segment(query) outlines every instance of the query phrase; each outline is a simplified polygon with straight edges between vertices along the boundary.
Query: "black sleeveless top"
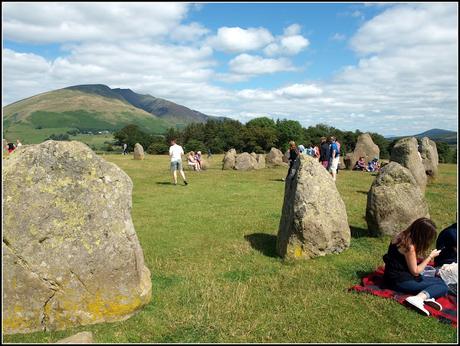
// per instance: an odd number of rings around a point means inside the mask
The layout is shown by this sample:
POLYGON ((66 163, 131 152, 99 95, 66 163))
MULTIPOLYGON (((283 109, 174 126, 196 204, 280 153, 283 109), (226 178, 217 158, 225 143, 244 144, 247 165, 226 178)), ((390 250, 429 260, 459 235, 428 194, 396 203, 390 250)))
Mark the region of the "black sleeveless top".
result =
POLYGON ((396 244, 390 243, 387 254, 386 253, 383 257, 385 264, 384 278, 386 283, 390 285, 400 282, 408 281, 412 280, 419 281, 422 279, 420 275, 416 277, 411 274, 410 272, 404 255, 399 252, 396 244))

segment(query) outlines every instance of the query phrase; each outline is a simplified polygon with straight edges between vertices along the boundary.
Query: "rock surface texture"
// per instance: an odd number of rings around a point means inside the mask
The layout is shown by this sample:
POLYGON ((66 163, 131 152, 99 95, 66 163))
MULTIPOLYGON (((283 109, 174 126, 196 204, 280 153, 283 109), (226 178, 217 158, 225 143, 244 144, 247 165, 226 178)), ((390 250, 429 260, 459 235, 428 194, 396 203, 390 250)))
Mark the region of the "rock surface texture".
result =
POLYGON ((283 160, 283 154, 279 149, 272 147, 270 151, 266 156, 266 164, 269 166, 289 166, 283 160))
POLYGON ((144 264, 144 257, 131 218, 132 194, 132 181, 122 170, 93 153, 85 144, 78 142, 65 142, 47 141, 38 145, 31 145, 17 150, 3 162, 4 209, 3 228, 3 332, 7 334, 49 330, 59 330, 80 325, 125 320, 151 300, 151 285, 150 272, 144 264))
POLYGON ((431 178, 436 178, 438 175, 438 168, 439 160, 436 143, 427 137, 423 137, 421 140, 421 152, 422 162, 425 168, 425 173, 431 178))
POLYGON ((144 160, 145 154, 144 156, 144 151, 142 145, 138 143, 136 143, 134 149, 134 159, 137 160, 144 160))
POLYGON ((235 149, 231 149, 225 153, 223 160, 223 165, 222 169, 225 170, 234 169, 235 165, 236 157, 236 151, 235 149))
POLYGON ((398 163, 407 168, 411 173, 417 182, 423 194, 425 191, 427 180, 427 176, 425 172, 425 168, 422 162, 421 154, 418 151, 418 143, 416 137, 408 137, 398 140, 392 150, 390 160, 398 163))
POLYGON ((293 173, 286 179, 284 200, 277 240, 277 252, 281 257, 291 259, 310 258, 335 253, 339 253, 349 247, 351 235, 344 203, 331 176, 317 160, 305 155, 300 155, 293 165, 293 173))
POLYGON ((425 217, 429 218, 428 206, 416 180, 408 169, 395 162, 391 162, 384 166, 372 184, 367 196, 366 219, 370 233, 374 235, 393 235, 407 228, 412 222, 421 217, 425 217))

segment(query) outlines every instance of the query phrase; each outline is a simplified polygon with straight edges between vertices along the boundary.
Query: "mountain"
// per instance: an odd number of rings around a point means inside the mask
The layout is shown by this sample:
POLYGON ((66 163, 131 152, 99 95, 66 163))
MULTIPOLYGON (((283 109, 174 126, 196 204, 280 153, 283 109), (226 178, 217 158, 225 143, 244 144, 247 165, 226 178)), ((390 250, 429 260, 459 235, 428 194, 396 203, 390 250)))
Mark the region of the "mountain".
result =
POLYGON ((393 140, 405 137, 413 137, 420 138, 427 137, 435 141, 444 142, 453 145, 457 144, 457 133, 458 132, 454 131, 439 129, 431 129, 424 132, 418 134, 405 136, 387 136, 386 139, 391 140, 393 140))
POLYGON ((419 138, 428 137, 433 140, 444 142, 451 144, 453 144, 457 143, 457 132, 453 131, 446 130, 440 129, 432 129, 416 135, 413 136, 419 138))
POLYGON ((113 91, 122 97, 131 104, 137 107, 168 121, 172 121, 177 124, 186 124, 194 122, 204 123, 211 118, 210 116, 175 103, 161 98, 157 98, 150 95, 143 95, 136 93, 129 89, 113 89, 113 91))
POLYGON ((129 89, 112 89, 105 85, 99 84, 91 85, 78 85, 39 94, 13 103, 3 108, 3 137, 9 140, 20 138, 27 143, 37 143, 42 141, 52 134, 64 134, 68 131, 78 129, 82 131, 113 131, 121 128, 129 124, 135 124, 145 131, 151 133, 164 133, 169 127, 181 127, 194 122, 205 122, 210 119, 223 119, 210 116, 169 101, 151 96, 138 94, 129 89))

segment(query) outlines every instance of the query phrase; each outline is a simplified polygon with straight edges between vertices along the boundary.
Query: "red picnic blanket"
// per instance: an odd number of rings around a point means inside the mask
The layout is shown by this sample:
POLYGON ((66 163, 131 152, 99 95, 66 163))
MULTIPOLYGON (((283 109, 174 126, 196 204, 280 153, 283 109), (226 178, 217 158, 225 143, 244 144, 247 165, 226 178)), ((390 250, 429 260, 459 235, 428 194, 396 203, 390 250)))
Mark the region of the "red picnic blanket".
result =
MULTIPOLYGON (((411 295, 393 290, 385 286, 383 278, 384 266, 379 266, 377 270, 369 274, 362 278, 362 284, 352 286, 349 290, 360 292, 366 292, 380 297, 393 299, 406 306, 410 305, 404 300, 411 295)), ((429 306, 425 305, 425 308, 430 312, 430 316, 437 318, 440 322, 449 324, 456 328, 457 326, 457 301, 456 296, 449 294, 446 296, 438 298, 435 300, 442 305, 443 309, 440 312, 429 306)))

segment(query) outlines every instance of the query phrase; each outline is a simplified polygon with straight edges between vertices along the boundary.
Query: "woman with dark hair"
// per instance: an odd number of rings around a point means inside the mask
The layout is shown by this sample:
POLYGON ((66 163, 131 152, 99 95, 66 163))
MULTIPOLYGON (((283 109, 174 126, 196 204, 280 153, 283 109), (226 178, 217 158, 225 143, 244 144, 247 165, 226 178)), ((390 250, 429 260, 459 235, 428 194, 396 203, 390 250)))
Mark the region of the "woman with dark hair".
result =
POLYGON ((288 179, 292 172, 292 168, 294 164, 295 161, 299 155, 299 151, 294 141, 290 141, 289 144, 289 157, 288 159, 289 163, 289 167, 286 179, 288 179))
POLYGON ((435 224, 429 218, 420 218, 416 220, 405 230, 396 235, 392 240, 389 246, 388 251, 383 257, 385 264, 384 278, 386 283, 394 290, 415 295, 406 298, 407 302, 418 309, 425 314, 429 316, 429 312, 424 308, 425 304, 430 306, 438 310, 442 310, 442 306, 434 299, 446 295, 448 291, 448 287, 440 277, 433 277, 423 276, 422 273, 429 262, 439 255, 440 250, 432 250, 430 254, 417 264, 417 258, 424 256, 430 246, 436 238, 437 233, 435 224))

